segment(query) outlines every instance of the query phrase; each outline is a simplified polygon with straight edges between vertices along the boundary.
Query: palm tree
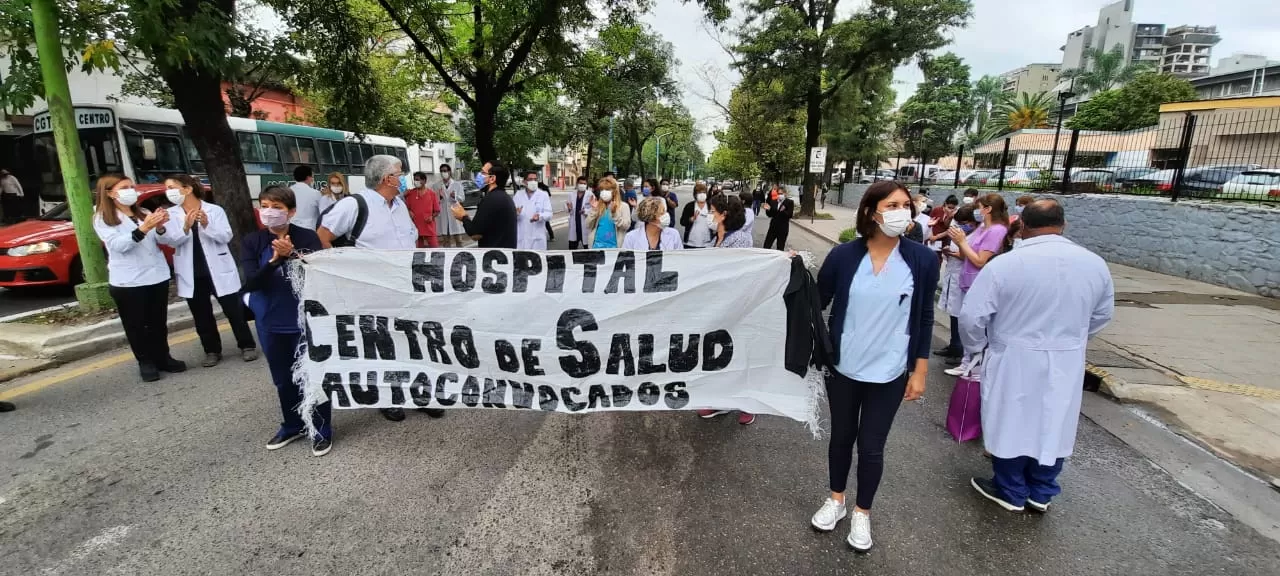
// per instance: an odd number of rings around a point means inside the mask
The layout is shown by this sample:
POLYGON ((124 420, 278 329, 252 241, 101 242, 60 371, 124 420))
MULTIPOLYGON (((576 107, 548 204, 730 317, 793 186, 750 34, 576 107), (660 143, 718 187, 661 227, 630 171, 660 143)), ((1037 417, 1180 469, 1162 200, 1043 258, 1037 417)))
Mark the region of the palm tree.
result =
POLYGON ((971 90, 971 95, 974 106, 972 133, 979 134, 983 133, 991 117, 992 110, 999 102, 1003 94, 1003 80, 997 76, 985 75, 975 82, 971 90))
POLYGON ((1008 132, 1031 128, 1046 128, 1050 125, 1049 121, 1050 113, 1053 103, 1053 98, 1048 92, 1041 92, 1034 94, 1024 92, 1015 97, 1006 97, 997 108, 997 113, 1006 119, 1008 132))
POLYGON ((1108 52, 1097 48, 1086 49, 1082 58, 1084 68, 1064 70, 1059 77, 1063 80, 1075 79, 1077 86, 1083 88, 1085 92, 1091 93, 1108 90, 1126 84, 1139 73, 1150 69, 1150 64, 1145 62, 1126 65, 1127 56, 1120 45, 1115 45, 1108 52))

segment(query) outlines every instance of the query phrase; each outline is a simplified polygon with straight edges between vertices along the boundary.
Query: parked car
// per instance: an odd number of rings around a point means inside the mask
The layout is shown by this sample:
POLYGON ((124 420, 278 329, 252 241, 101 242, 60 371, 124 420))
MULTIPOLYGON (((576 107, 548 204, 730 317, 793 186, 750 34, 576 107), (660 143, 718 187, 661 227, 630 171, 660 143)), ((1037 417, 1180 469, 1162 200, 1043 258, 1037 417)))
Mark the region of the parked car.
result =
MULTIPOLYGON (((0 287, 15 289, 45 286, 60 286, 80 284, 85 280, 69 206, 66 202, 57 205, 40 217, 0 228, 0 287)), ((140 191, 138 205, 148 210, 168 206, 162 184, 139 184, 135 187, 140 191)), ((172 260, 172 248, 162 245, 166 258, 172 260)))
POLYGON ((459 202, 466 208, 472 208, 478 206, 484 195, 472 180, 462 180, 461 182, 464 194, 463 199, 459 202))
POLYGON ((993 170, 976 170, 966 178, 962 180, 962 184, 969 186, 979 186, 983 185, 986 179, 990 176, 997 174, 997 171, 993 170))
POLYGON ((1280 169, 1258 169, 1243 172, 1225 183, 1222 188, 1223 196, 1234 198, 1263 198, 1280 199, 1280 169))
POLYGON ((894 180, 896 177, 896 171, 889 169, 882 169, 863 173, 859 180, 859 183, 867 184, 883 180, 894 180))
MULTIPOLYGON (((1191 197, 1211 197, 1220 193, 1224 184, 1244 172, 1260 168, 1260 165, 1219 165, 1203 166, 1185 169, 1179 195, 1191 197)), ((1169 169, 1157 171, 1132 180, 1132 190, 1149 189, 1161 194, 1172 193, 1176 170, 1169 169)))
MULTIPOLYGON (((940 170, 933 175, 933 181, 940 185, 947 185, 956 182, 957 170, 940 170)), ((959 170, 959 182, 963 184, 969 176, 973 174, 975 170, 959 170)))
POLYGON ((1152 167, 1124 167, 1113 169, 1114 175, 1115 185, 1122 189, 1132 188, 1132 180, 1149 175, 1157 171, 1157 169, 1152 167))
POLYGON ((1098 192, 1110 192, 1114 190, 1116 186, 1115 175, 1115 170, 1104 168, 1097 168, 1093 169, 1086 169, 1078 171, 1073 171, 1071 179, 1072 184, 1076 185, 1072 190, 1083 191, 1079 189, 1084 187, 1086 192, 1090 188, 1098 192), (1091 188, 1086 184, 1092 184, 1091 188))
MULTIPOLYGON (((1004 185, 1012 187, 1025 187, 1033 185, 1039 176, 1039 169, 1029 168, 1020 168, 1008 167, 1004 169, 1004 185)), ((985 186, 998 186, 1000 182, 1000 170, 992 170, 982 179, 981 184, 985 186)))

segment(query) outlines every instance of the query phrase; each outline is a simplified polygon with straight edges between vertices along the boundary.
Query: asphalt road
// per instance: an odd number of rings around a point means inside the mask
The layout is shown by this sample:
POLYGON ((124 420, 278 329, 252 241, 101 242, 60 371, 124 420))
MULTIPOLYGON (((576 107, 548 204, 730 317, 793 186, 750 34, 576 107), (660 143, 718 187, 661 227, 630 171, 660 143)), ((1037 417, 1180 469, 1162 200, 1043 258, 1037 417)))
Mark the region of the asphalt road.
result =
POLYGON ((2 317, 75 301, 75 295, 71 288, 65 287, 38 287, 20 290, 13 290, 0 288, 0 317, 2 317))
MULTIPOLYGON (((405 423, 386 422, 375 410, 338 412, 334 451, 318 459, 299 443, 272 453, 262 447, 278 425, 278 406, 262 360, 249 365, 233 359, 214 369, 200 369, 141 385, 127 353, 119 351, 1 386, 0 392, 18 390, 19 411, 0 415, 0 574, 545 574, 656 575, 971 574, 1276 575, 1280 548, 1181 486, 1141 455, 1086 419, 1081 426, 1076 453, 1061 476, 1065 491, 1047 516, 1008 514, 974 495, 967 478, 990 471, 978 444, 956 445, 942 428, 951 383, 935 360, 925 401, 902 407, 889 441, 885 476, 874 511, 875 551, 857 556, 846 546, 847 522, 828 535, 814 532, 807 522, 826 494, 826 444, 793 421, 768 416, 745 428, 729 417, 705 422, 686 412, 576 416, 455 410, 439 421, 411 411, 405 423)), ((826 245, 796 229, 790 244, 825 257, 826 245)), ((192 363, 201 355, 193 340, 175 347, 176 354, 192 363)))

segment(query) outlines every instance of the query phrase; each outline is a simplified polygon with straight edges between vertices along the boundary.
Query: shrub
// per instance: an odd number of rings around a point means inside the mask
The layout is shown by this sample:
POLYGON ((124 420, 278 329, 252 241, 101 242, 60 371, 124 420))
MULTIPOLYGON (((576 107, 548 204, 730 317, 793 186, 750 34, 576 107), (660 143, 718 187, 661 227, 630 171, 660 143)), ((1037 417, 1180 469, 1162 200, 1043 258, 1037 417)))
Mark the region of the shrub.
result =
POLYGON ((849 242, 857 238, 857 233, 855 228, 847 228, 842 231, 839 236, 839 242, 844 243, 849 242))

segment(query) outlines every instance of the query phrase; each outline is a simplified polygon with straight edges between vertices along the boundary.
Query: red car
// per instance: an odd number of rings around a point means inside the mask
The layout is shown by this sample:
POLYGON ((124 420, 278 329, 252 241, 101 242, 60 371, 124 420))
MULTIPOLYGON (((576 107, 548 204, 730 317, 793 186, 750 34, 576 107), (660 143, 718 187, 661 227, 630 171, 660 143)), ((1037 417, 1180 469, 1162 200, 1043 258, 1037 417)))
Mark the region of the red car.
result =
MULTIPOLYGON (((9 288, 74 285, 84 282, 83 270, 69 206, 64 202, 41 217, 0 228, 0 287, 9 288)), ((167 205, 163 186, 159 184, 139 184, 139 206, 151 210, 167 205)), ((172 248, 160 246, 171 264, 172 248)))

